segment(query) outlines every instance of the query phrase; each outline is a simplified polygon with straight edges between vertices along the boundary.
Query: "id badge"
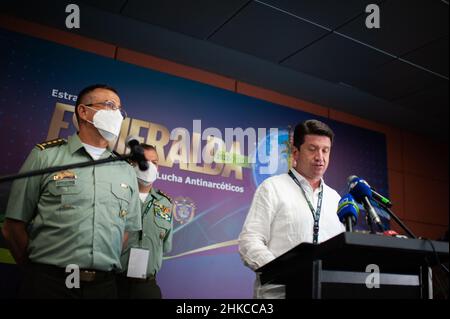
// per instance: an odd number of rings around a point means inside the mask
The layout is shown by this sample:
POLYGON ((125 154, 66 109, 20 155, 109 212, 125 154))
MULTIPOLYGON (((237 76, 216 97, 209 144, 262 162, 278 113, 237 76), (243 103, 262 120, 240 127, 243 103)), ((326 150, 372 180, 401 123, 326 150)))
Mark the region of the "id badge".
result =
POLYGON ((149 256, 149 251, 145 249, 137 248, 131 248, 130 251, 129 260, 128 264, 127 277, 138 278, 147 278, 147 268, 149 256))

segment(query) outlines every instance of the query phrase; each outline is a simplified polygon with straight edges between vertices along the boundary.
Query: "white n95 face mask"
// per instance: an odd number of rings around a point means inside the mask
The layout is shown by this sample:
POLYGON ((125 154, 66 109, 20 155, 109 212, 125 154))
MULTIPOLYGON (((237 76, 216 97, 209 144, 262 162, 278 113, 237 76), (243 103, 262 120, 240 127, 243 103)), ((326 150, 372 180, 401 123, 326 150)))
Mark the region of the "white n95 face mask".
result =
POLYGON ((150 186, 157 178, 158 174, 158 170, 156 166, 156 165, 149 161, 148 162, 149 166, 147 170, 143 171, 139 169, 138 165, 134 166, 138 180, 138 182, 144 186, 150 186))
POLYGON ((93 118, 93 122, 87 121, 94 125, 102 136, 104 138, 108 141, 113 141, 118 138, 120 131, 123 119, 123 117, 120 110, 98 110, 91 108, 96 111, 96 112, 93 118))

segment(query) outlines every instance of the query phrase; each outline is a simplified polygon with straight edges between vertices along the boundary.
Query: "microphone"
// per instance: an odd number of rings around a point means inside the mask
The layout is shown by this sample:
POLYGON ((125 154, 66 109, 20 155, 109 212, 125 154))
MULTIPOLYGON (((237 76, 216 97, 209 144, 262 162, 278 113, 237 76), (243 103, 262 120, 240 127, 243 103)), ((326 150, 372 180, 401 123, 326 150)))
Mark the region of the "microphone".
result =
POLYGON ((371 186, 372 194, 373 199, 389 208, 392 207, 392 202, 387 198, 375 191, 371 186))
POLYGON ((348 193, 344 196, 343 196, 339 202, 337 214, 340 221, 346 225, 346 231, 351 232, 353 227, 357 222, 359 212, 359 208, 354 199, 352 195, 348 193))
POLYGON ((130 159, 138 164, 140 170, 144 171, 148 169, 148 163, 145 157, 144 153, 144 149, 140 144, 139 139, 135 136, 131 136, 131 135, 127 137, 125 141, 126 145, 130 148, 130 159))
MULTIPOLYGON (((372 195, 372 198, 379 203, 389 208, 391 208, 393 204, 392 203, 390 200, 379 193, 364 180, 360 180, 368 186, 370 187, 372 195)), ((349 176, 347 180, 347 183, 350 184, 351 180, 352 180, 359 177, 356 176, 354 175, 350 176, 349 176)))
POLYGON ((363 205, 367 213, 368 219, 370 226, 374 223, 379 227, 381 231, 385 231, 383 225, 378 215, 375 210, 371 204, 369 199, 372 197, 372 191, 370 187, 366 181, 361 179, 356 176, 349 176, 348 180, 347 178, 350 193, 355 199, 355 200, 363 205))

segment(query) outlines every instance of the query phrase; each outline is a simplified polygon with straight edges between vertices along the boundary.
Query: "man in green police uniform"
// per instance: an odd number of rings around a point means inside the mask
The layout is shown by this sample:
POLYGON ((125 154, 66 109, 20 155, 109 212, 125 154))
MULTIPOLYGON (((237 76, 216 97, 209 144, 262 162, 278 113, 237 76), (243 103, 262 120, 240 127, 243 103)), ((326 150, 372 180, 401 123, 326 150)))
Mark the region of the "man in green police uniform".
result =
MULTIPOLYGON (((17 180, 13 183, 7 208, 5 221, 2 232, 17 263, 23 267, 24 275, 20 292, 20 297, 35 298, 117 298, 115 272, 121 271, 120 256, 128 232, 141 230, 141 223, 138 187, 134 170, 127 162, 117 161, 111 163, 68 170, 17 180), (68 265, 76 270, 66 272, 68 265), (80 276, 76 275, 78 266, 80 276), (68 280, 71 274, 73 280, 68 280)), ((107 147, 118 136, 123 118, 123 112, 117 92, 112 88, 105 85, 93 85, 82 90, 78 96, 75 111, 80 131, 66 140, 59 139, 38 144, 32 151, 21 168, 21 172, 117 156, 107 147)))
POLYGON ((146 299, 158 299, 162 298, 161 290, 156 281, 156 274, 160 270, 162 263, 163 253, 171 251, 173 222, 172 217, 172 206, 171 199, 166 195, 152 186, 157 177, 158 157, 156 150, 153 146, 145 144, 140 144, 144 149, 144 154, 149 166, 148 170, 144 171, 140 171, 136 164, 135 168, 138 180, 140 196, 142 207, 142 231, 134 232, 129 234, 128 244, 122 255, 122 265, 125 271, 117 276, 117 283, 119 298, 146 299), (133 259, 135 254, 142 256, 140 262, 133 259))

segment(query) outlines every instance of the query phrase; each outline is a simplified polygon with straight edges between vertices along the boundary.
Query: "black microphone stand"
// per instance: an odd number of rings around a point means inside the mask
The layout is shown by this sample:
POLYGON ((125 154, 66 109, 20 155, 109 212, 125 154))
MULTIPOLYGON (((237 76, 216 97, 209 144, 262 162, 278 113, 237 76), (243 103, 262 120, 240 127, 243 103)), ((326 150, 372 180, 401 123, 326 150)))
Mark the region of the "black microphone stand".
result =
POLYGON ((8 175, 1 177, 0 175, 0 183, 22 178, 25 178, 40 175, 47 174, 68 169, 79 168, 97 165, 118 161, 130 161, 136 162, 141 170, 145 170, 149 168, 144 154, 144 148, 138 144, 132 144, 128 143, 130 148, 130 153, 126 155, 121 155, 115 152, 113 153, 117 157, 111 157, 104 159, 71 164, 46 168, 33 171, 25 172, 17 174, 8 175))
POLYGON ((372 219, 369 215, 370 214, 367 210, 366 213, 366 220, 368 227, 369 225, 370 233, 372 234, 376 234, 376 232, 373 224, 372 219))
POLYGON ((369 200, 367 197, 364 197, 362 203, 363 201, 363 206, 366 212, 366 221, 370 229, 370 233, 372 234, 376 234, 377 233, 375 229, 377 227, 380 232, 384 232, 384 227, 377 213, 374 209, 369 200))
POLYGON ((110 162, 131 160, 135 160, 134 154, 124 155, 117 155, 116 153, 117 157, 110 157, 105 159, 88 161, 86 162, 77 163, 65 165, 46 168, 33 171, 25 172, 17 174, 8 175, 0 177, 0 183, 22 178, 25 178, 40 175, 76 168, 91 166, 108 163, 110 162))
POLYGON ((0 178, 0 183, 22 178, 25 178, 40 175, 47 174, 68 169, 79 168, 97 165, 118 161, 126 161, 130 160, 136 162, 141 170, 146 170, 148 167, 144 154, 144 149, 139 145, 134 145, 129 149, 131 150, 130 154, 126 155, 121 155, 114 152, 117 157, 111 157, 104 159, 71 164, 46 168, 33 171, 25 172, 17 174, 7 175, 0 178))
POLYGON ((383 208, 401 227, 411 238, 417 239, 417 235, 416 237, 412 232, 400 219, 400 218, 393 213, 388 206, 381 202, 378 202, 377 200, 377 202, 381 208, 383 208))
POLYGON ((353 223, 354 219, 350 216, 347 216, 345 220, 346 232, 353 232, 353 223))

